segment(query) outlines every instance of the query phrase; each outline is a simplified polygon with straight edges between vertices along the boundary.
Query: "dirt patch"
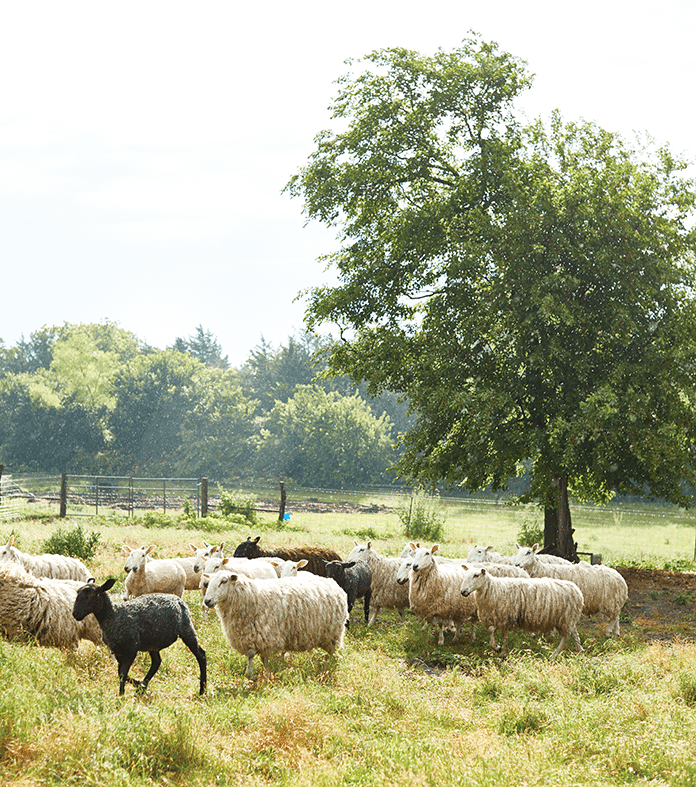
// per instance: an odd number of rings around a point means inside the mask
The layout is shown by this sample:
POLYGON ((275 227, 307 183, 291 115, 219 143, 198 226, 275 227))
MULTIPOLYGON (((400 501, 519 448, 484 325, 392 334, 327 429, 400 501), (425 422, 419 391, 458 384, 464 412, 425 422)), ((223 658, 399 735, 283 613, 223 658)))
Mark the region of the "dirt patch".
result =
POLYGON ((696 641, 696 573, 634 568, 618 568, 628 585, 628 601, 622 614, 621 625, 622 632, 630 632, 634 636, 643 640, 673 640, 678 638, 696 641))

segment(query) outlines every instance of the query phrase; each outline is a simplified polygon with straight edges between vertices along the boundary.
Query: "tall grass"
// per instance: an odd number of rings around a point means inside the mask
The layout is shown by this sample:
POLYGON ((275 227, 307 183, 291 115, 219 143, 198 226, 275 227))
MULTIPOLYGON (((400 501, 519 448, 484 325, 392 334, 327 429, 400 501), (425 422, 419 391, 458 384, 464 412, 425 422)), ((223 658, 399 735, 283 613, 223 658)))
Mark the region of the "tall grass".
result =
MULTIPOLYGON (((553 663, 547 659, 557 640, 510 633, 511 656, 504 662, 489 649, 486 634, 440 647, 410 614, 402 625, 395 612, 381 612, 374 627, 367 629, 355 610, 342 655, 327 660, 322 651, 271 658, 272 673, 252 682, 243 677, 245 658, 227 647, 215 614, 204 620, 196 591, 185 594, 208 659, 209 691, 202 699, 197 696, 197 664, 181 642, 163 652, 163 665, 145 694, 137 696, 130 686, 120 699, 116 666, 105 649, 84 643, 73 653, 0 640, 0 784, 19 787, 74 784, 104 787, 162 784, 201 785, 467 785, 523 785, 692 784, 696 782, 696 645, 680 640, 645 643, 627 626, 620 640, 605 640, 593 623, 582 626, 583 654, 569 652, 553 663)), ((262 544, 321 542, 345 555, 358 535, 371 531, 377 548, 394 555, 405 541, 396 513, 377 514, 293 514, 291 528, 261 521, 262 544)), ((98 580, 123 575, 121 544, 157 543, 160 557, 191 553, 188 543, 210 540, 202 522, 200 529, 146 526, 144 522, 103 519, 89 521, 86 526, 102 535, 91 568, 98 580)), ((506 545, 490 535, 498 528, 513 538, 515 525, 496 513, 483 532, 447 516, 442 550, 454 554, 474 540, 506 545)), ((33 520, 11 523, 21 548, 33 552, 56 528, 56 522, 33 520)), ((231 548, 252 533, 248 527, 235 524, 215 535, 231 548)), ((131 671, 136 678, 146 670, 150 659, 141 653, 131 671)))

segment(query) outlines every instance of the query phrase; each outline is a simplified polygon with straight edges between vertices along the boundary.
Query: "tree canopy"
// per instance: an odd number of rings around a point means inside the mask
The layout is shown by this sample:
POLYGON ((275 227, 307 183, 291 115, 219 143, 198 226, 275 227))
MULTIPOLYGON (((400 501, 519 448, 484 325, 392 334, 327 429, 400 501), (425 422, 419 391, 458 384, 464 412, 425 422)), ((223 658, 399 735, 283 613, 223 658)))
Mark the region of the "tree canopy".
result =
POLYGON ((524 459, 533 462, 531 498, 538 500, 555 519, 560 551, 573 553, 567 486, 578 496, 604 501, 614 492, 655 496, 688 506, 682 483, 694 484, 696 422, 694 284, 696 237, 693 229, 694 183, 683 176, 686 165, 666 148, 635 145, 590 123, 565 123, 557 112, 549 121, 523 125, 514 114, 514 101, 531 83, 523 62, 474 36, 454 50, 428 57, 400 48, 380 50, 351 65, 331 108, 341 130, 321 132, 308 162, 288 183, 289 194, 303 199, 305 216, 337 228, 339 248, 324 258, 338 271, 338 284, 309 290, 308 326, 335 322, 341 336, 327 351, 330 371, 366 382, 371 394, 392 390, 409 399, 416 419, 405 436, 400 470, 408 479, 477 489, 504 487, 524 459))

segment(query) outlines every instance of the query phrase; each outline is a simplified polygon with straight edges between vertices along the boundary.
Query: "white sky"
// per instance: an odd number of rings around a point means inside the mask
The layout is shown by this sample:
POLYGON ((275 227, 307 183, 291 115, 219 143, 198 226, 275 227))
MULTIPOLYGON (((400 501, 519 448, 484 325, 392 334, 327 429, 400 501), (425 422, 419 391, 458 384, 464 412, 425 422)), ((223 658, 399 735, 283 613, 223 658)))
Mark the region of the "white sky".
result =
POLYGON ((302 328, 304 305, 294 297, 327 277, 316 257, 335 248, 334 236, 318 225, 304 228, 300 202, 280 193, 287 180, 308 160, 316 133, 330 124, 327 108, 346 60, 387 46, 404 46, 427 54, 456 47, 471 29, 525 60, 537 78, 524 103, 530 118, 559 108, 567 120, 583 118, 630 138, 636 129, 696 159, 696 4, 692 0, 551 2, 546 0, 428 0, 381 0, 266 2, 143 0, 106 3, 99 0, 24 0, 3 5, 0 15, 0 337, 8 347, 45 325, 111 320, 160 349, 193 333, 199 324, 215 334, 233 366, 241 365, 263 336, 276 347, 302 328))

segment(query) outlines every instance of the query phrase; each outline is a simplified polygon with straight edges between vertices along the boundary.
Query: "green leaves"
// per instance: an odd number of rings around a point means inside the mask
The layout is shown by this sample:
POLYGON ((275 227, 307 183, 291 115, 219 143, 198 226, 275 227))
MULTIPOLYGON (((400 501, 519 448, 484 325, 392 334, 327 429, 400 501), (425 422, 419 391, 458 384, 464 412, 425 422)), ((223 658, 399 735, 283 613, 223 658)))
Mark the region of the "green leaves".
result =
POLYGON ((392 389, 410 400, 417 422, 405 437, 401 472, 412 480, 458 484, 470 489, 504 486, 519 460, 534 461, 533 494, 546 501, 551 478, 567 477, 587 496, 604 499, 615 490, 641 494, 643 490, 684 504, 681 481, 694 482, 692 446, 696 439, 693 371, 696 355, 693 289, 696 242, 691 220, 696 194, 693 183, 683 177, 684 164, 665 149, 631 148, 618 136, 587 122, 565 123, 557 112, 548 126, 540 121, 522 129, 512 112, 515 98, 531 83, 522 62, 474 36, 457 49, 427 57, 396 47, 371 53, 340 81, 334 112, 342 130, 320 133, 315 153, 287 189, 304 200, 305 215, 340 228, 340 248, 325 258, 337 268, 338 284, 311 290, 307 317, 312 325, 335 321, 343 338, 332 347, 329 370, 366 381, 371 393, 392 389))

